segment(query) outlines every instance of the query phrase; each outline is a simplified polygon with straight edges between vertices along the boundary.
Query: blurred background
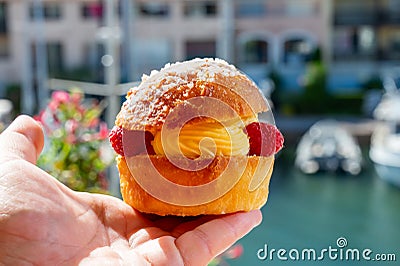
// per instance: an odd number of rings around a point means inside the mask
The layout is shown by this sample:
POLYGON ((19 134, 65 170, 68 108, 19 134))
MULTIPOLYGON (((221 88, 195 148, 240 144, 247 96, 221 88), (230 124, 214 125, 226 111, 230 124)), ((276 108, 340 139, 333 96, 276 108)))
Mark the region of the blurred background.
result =
MULTIPOLYGON (((33 115, 45 125, 47 135, 45 152, 38 164, 76 190, 98 191, 118 195, 118 182, 113 164, 113 156, 107 148, 107 128, 111 127, 127 90, 153 69, 159 69, 167 63, 200 57, 220 57, 235 65, 255 81, 271 104, 277 125, 286 137, 285 148, 278 154, 271 182, 269 201, 263 209, 264 221, 260 226, 239 242, 240 252, 219 258, 215 263, 237 265, 286 264, 291 261, 257 259, 257 251, 265 245, 277 249, 337 247, 336 241, 340 236, 347 239, 349 248, 368 248, 377 253, 395 253, 400 260, 400 211, 400 99, 398 86, 400 79, 400 0, 120 0, 0 0, 0 132, 19 112, 33 115)), ((335 264, 339 262, 326 259, 322 261, 303 261, 296 264, 335 264)), ((340 264, 360 264, 350 260, 340 264)))

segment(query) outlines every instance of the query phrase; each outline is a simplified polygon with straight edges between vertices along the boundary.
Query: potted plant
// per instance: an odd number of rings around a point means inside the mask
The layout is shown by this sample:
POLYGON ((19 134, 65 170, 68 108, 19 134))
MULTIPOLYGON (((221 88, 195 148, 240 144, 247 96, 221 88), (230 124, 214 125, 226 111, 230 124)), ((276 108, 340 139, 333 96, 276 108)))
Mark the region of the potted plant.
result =
POLYGON ((46 171, 72 189, 78 191, 83 191, 107 193, 107 186, 106 169, 114 159, 113 154, 107 140, 109 131, 105 122, 101 121, 100 117, 104 108, 103 103, 93 99, 85 99, 83 94, 80 90, 74 89, 69 92, 62 91, 54 91, 48 104, 40 113, 36 118, 42 125, 45 133, 45 147, 38 161, 38 166, 46 171))

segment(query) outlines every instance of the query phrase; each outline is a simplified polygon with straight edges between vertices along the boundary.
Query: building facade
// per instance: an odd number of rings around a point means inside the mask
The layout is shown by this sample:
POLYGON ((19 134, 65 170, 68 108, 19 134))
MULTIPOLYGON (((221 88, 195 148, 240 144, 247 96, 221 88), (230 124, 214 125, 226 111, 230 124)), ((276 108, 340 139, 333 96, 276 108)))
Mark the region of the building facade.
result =
POLYGON ((364 82, 372 77, 381 75, 385 72, 389 71, 399 65, 400 53, 400 0, 334 0, 332 5, 331 40, 331 80, 340 77, 340 80, 336 82, 336 90, 357 87, 357 82, 364 82))
POLYGON ((106 37, 102 36, 102 28, 105 24, 105 7, 107 2, 113 1, 115 5, 116 25, 120 27, 118 37, 122 81, 138 80, 141 75, 170 62, 206 56, 223 58, 236 65, 259 83, 273 70, 284 74, 287 90, 299 87, 298 80, 311 53, 316 47, 321 49, 331 74, 330 85, 339 88, 353 87, 376 72, 395 65, 400 56, 400 0, 170 0, 0 0, 0 81, 2 85, 14 82, 25 84, 35 81, 35 77, 56 77, 62 72, 85 69, 96 76, 95 80, 101 82, 103 67, 101 60, 104 55, 106 37), (46 72, 40 74, 40 68, 46 72))
MULTIPOLYGON (((135 0, 130 2, 129 23, 130 37, 125 30, 121 43, 129 37, 131 41, 131 49, 121 49, 122 59, 128 51, 133 53, 133 76, 136 80, 140 75, 171 61, 178 61, 200 56, 215 56, 224 58, 250 72, 258 79, 274 66, 295 67, 302 63, 306 55, 312 48, 326 43, 328 22, 322 1, 314 0, 278 0, 262 1, 256 0, 244 1, 236 0, 208 1, 178 0, 168 1, 164 0, 150 1, 135 0)), ((104 2, 96 0, 44 0, 38 10, 37 0, 3 0, 0 4, 0 81, 5 82, 19 82, 28 76, 34 76, 36 64, 35 45, 44 42, 48 74, 51 76, 66 69, 85 67, 100 69, 99 62, 104 50, 98 36, 99 28, 104 26, 104 2)), ((116 2, 116 12, 120 17, 125 13, 122 9, 124 0, 116 2)))

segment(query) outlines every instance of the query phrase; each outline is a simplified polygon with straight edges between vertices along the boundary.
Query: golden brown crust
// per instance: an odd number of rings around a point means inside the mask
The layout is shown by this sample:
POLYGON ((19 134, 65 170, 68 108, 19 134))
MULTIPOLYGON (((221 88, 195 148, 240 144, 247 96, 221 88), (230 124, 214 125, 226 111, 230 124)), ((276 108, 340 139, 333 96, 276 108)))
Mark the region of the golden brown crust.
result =
MULTIPOLYGON (((192 216, 206 214, 220 214, 257 209, 267 202, 269 182, 272 173, 274 157, 244 156, 236 156, 230 157, 216 156, 211 164, 204 169, 197 171, 186 171, 175 166, 166 157, 159 155, 137 155, 134 161, 120 156, 116 159, 120 175, 121 191, 124 201, 136 209, 142 212, 164 215, 192 216), (186 204, 168 203, 154 197, 143 188, 132 175, 132 167, 142 169, 148 169, 149 164, 148 157, 163 178, 167 179, 173 183, 185 186, 198 186, 204 184, 209 185, 223 173, 226 168, 233 169, 235 173, 243 173, 231 189, 219 197, 196 204, 186 204), (251 182, 258 179, 262 180, 261 184, 255 189, 248 190, 251 182)), ((239 117, 245 120, 249 118, 257 118, 257 114, 268 110, 267 102, 255 83, 233 66, 222 60, 221 59, 196 59, 184 62, 167 65, 159 71, 152 72, 150 76, 143 77, 140 85, 130 90, 124 103, 116 119, 116 125, 125 129, 142 131, 146 130, 154 133, 164 126, 179 128, 179 123, 193 118, 198 119, 208 119, 213 118, 217 121, 227 121, 239 117), (219 116, 205 115, 203 108, 211 110, 219 116), (210 100, 211 97, 220 101, 210 100), (226 106, 232 111, 226 111, 226 106)), ((178 198, 182 195, 173 190, 165 189, 156 183, 156 188, 169 193, 170 198, 178 198)), ((139 172, 141 177, 149 177, 151 170, 139 172)), ((218 179, 217 186, 228 187, 225 182, 218 179)), ((189 194, 199 199, 199 194, 190 190, 189 194)), ((211 187, 215 191, 220 191, 218 187, 211 187)), ((152 186, 152 179, 146 179, 152 186)), ((206 189, 204 195, 210 193, 206 189)))
MULTIPOLYGON (((131 130, 144 130, 153 131, 159 129, 164 122, 166 117, 173 108, 183 103, 187 100, 199 96, 206 96, 218 99, 232 107, 240 117, 252 117, 261 112, 267 111, 268 107, 263 96, 254 82, 231 65, 222 60, 209 58, 207 59, 196 59, 166 66, 159 72, 155 71, 148 77, 142 78, 141 84, 137 87, 133 88, 128 92, 127 99, 124 103, 116 119, 116 125, 131 130)), ((230 120, 229 113, 226 117, 219 117, 222 119, 230 120)))
MULTIPOLYGON (((273 168, 274 157, 245 156, 231 157, 216 157, 213 163, 203 170, 199 171, 190 172, 179 169, 170 163, 166 157, 160 156, 150 156, 153 163, 163 176, 173 182, 188 186, 195 186, 209 182, 218 177, 225 168, 228 160, 237 160, 238 165, 245 163, 246 167, 241 177, 231 190, 224 195, 211 202, 195 206, 180 206, 174 205, 158 200, 148 193, 138 184, 128 168, 127 162, 124 157, 120 156, 116 159, 120 175, 121 191, 124 201, 136 209, 142 212, 163 215, 193 216, 207 214, 222 214, 243 211, 248 211, 261 208, 267 202, 269 187, 269 183, 273 168), (249 186, 252 179, 265 177, 257 189, 253 191, 249 191, 249 186), (266 168, 259 171, 258 165, 266 168)), ((146 163, 144 157, 141 159, 139 155, 135 163, 138 164, 146 163)))

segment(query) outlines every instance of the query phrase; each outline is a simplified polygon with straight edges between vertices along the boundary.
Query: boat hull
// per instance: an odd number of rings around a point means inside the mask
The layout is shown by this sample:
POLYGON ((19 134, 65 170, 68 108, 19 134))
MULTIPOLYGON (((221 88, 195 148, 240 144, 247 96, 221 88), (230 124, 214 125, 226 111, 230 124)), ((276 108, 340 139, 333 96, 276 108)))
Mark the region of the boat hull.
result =
POLYGON ((390 183, 399 187, 400 187, 400 167, 391 166, 387 165, 383 165, 378 163, 374 163, 374 166, 377 173, 380 178, 390 183))

